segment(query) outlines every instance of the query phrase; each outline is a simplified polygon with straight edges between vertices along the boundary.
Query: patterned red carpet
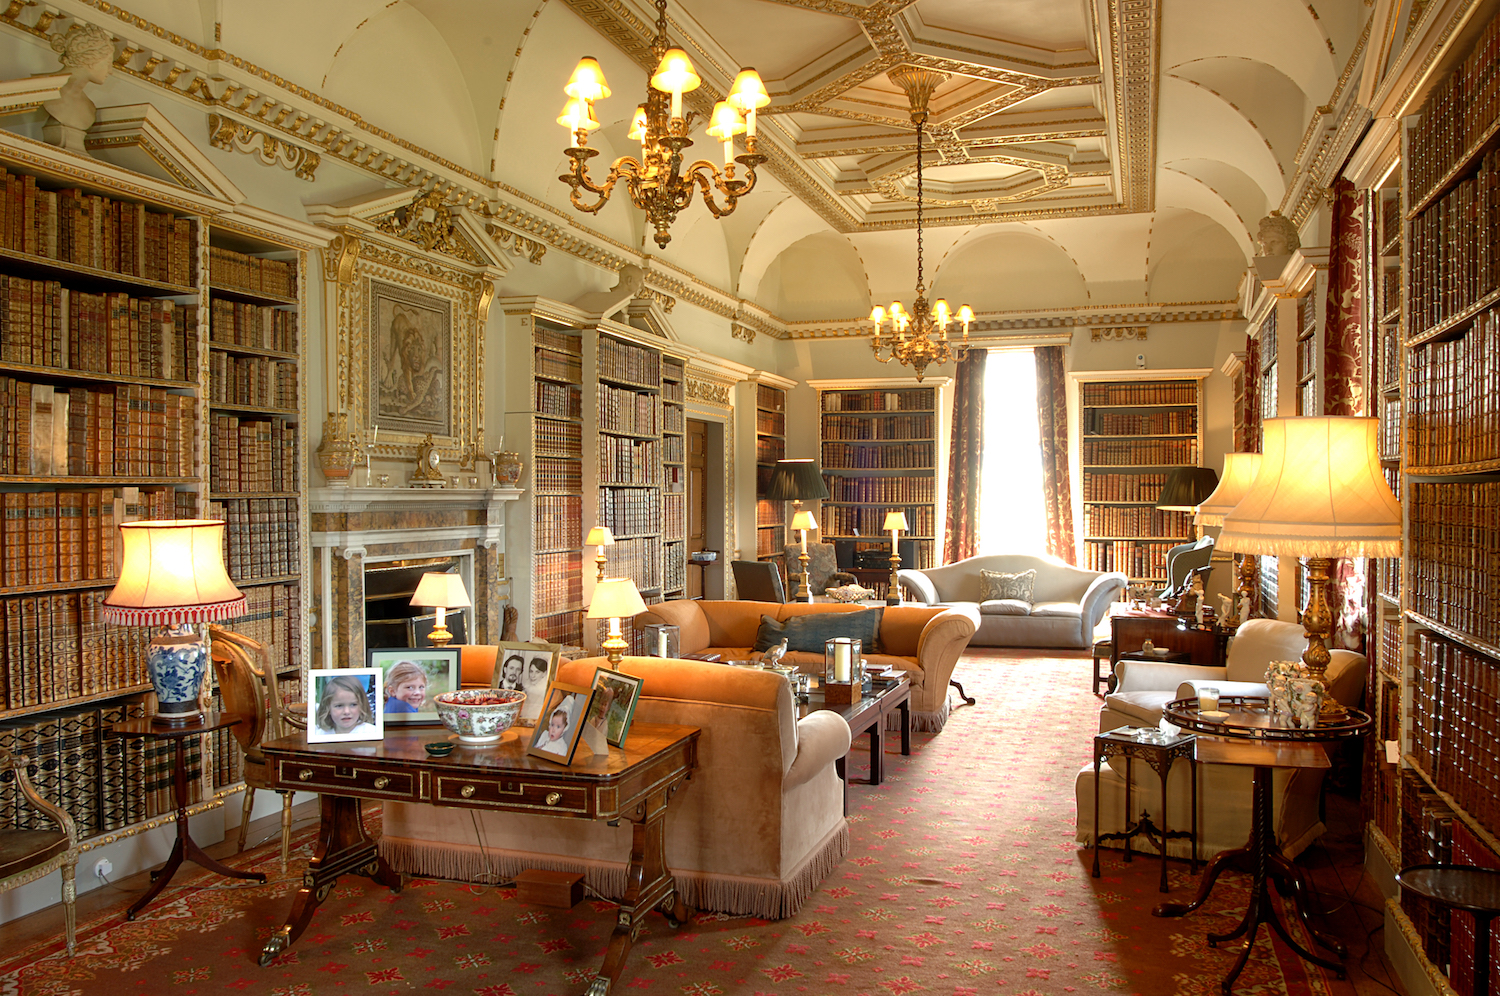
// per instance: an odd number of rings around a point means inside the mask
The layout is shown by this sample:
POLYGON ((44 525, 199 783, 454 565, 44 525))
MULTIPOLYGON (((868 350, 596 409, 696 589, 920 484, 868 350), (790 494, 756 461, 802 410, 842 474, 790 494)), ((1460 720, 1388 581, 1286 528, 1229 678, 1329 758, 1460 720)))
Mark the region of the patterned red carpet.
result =
MULTIPOLYGON (((703 914, 678 932, 653 914, 617 989, 649 996, 792 996, 796 994, 895 996, 906 994, 1037 996, 1081 992, 1210 996, 1237 952, 1206 947, 1203 933, 1236 924, 1244 909, 1244 878, 1227 872, 1206 909, 1185 920, 1155 920, 1157 861, 1148 857, 1124 866, 1117 853, 1105 853, 1102 879, 1089 877, 1090 855, 1073 844, 1073 779, 1088 755, 1098 701, 1085 691, 1088 660, 994 653, 966 657, 957 675, 979 705, 957 709, 943 734, 914 736, 912 757, 889 756, 885 785, 854 787, 851 854, 796 917, 777 922, 703 914)), ((434 992, 483 996, 577 995, 596 971, 613 921, 611 903, 588 901, 568 912, 520 904, 511 890, 418 880, 396 897, 362 878, 345 878, 292 951, 264 970, 254 958, 271 930, 284 919, 313 835, 304 829, 291 874, 280 874, 273 843, 239 859, 272 876, 265 886, 201 877, 169 890, 133 924, 114 916, 79 924, 79 956, 69 961, 57 942, 0 954, 0 996, 117 996, 121 994, 292 996, 434 992)), ((1309 996, 1354 992, 1271 942, 1263 931, 1235 993, 1309 996)), ((1189 895, 1193 884, 1184 864, 1172 863, 1173 898, 1189 895)))

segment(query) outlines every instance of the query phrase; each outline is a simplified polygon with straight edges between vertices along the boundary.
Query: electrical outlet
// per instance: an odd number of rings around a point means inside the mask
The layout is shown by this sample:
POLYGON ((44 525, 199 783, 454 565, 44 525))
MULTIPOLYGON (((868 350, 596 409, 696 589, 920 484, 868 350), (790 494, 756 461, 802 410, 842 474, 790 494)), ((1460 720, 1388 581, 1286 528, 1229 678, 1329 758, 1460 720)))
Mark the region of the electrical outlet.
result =
POLYGON ((106 858, 101 858, 96 863, 94 867, 94 873, 96 878, 102 881, 106 880, 113 870, 112 863, 106 858))

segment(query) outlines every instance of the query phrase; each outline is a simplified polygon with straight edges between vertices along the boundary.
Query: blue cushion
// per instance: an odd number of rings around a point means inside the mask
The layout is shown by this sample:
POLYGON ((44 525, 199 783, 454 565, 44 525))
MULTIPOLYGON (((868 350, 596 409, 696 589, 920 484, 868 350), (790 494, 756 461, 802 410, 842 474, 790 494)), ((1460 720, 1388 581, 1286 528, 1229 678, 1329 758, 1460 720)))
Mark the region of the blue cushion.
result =
POLYGON ((843 637, 861 640, 863 653, 876 653, 883 608, 877 607, 847 612, 816 612, 791 617, 780 623, 772 617, 763 615, 754 649, 759 653, 777 644, 784 638, 788 639, 788 650, 822 654, 828 639, 843 637))

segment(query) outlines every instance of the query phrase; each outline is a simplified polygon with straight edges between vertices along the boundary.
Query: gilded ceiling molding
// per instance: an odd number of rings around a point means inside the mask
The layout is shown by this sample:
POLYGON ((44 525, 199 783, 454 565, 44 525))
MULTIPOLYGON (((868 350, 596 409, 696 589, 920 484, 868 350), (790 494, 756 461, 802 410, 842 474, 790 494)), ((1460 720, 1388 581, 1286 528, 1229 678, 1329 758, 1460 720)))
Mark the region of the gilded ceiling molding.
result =
POLYGON ((488 261, 479 252, 456 228, 454 213, 437 190, 420 191, 409 204, 373 221, 376 229, 416 245, 425 251, 447 255, 475 265, 487 265, 488 261))
POLYGON ((1287 188, 1281 207, 1282 213, 1300 227, 1317 207, 1327 187, 1331 185, 1370 121, 1370 110, 1360 104, 1353 93, 1343 100, 1345 92, 1370 38, 1374 18, 1367 18, 1362 32, 1337 81, 1327 104, 1315 109, 1295 158, 1298 168, 1287 188), (1322 131, 1315 150, 1310 156, 1309 150, 1321 127, 1322 131), (1331 123, 1326 118, 1336 113, 1339 117, 1331 123))
POLYGON ((1138 326, 1122 326, 1096 327, 1091 330, 1091 340, 1095 342, 1104 341, 1119 341, 1134 340, 1145 341, 1148 337, 1149 326, 1142 325, 1138 326))
POLYGON ((731 321, 731 332, 732 338, 742 340, 748 343, 753 343, 757 334, 757 330, 751 325, 738 321, 731 321))
POLYGON ((1159 0, 1107 0, 1116 113, 1119 139, 1117 149, 1122 189, 1117 193, 1126 208, 1132 211, 1153 210, 1158 85, 1156 68, 1160 49, 1159 0))
POLYGON ((264 165, 282 167, 301 179, 311 182, 315 181, 315 173, 322 159, 319 154, 257 130, 216 113, 209 113, 208 120, 210 145, 224 150, 256 155, 264 165))
POLYGON ((493 223, 486 223, 486 230, 497 244, 513 255, 523 258, 535 265, 540 265, 542 259, 546 254, 548 247, 545 243, 519 234, 493 223))

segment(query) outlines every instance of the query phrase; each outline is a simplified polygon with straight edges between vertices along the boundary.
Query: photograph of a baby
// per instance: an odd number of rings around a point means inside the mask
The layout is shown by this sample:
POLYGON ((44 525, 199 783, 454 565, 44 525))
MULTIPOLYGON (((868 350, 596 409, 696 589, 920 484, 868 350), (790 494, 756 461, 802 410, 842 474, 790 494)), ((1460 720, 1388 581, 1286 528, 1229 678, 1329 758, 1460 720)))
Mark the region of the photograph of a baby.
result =
POLYGON ((545 702, 528 750, 531 755, 566 764, 570 763, 580 737, 583 719, 590 697, 590 689, 555 683, 543 697, 545 702))
POLYGON ((310 742, 377 740, 383 738, 383 725, 380 711, 376 704, 382 700, 380 671, 368 669, 310 671, 315 692, 309 706, 308 738, 310 742))

